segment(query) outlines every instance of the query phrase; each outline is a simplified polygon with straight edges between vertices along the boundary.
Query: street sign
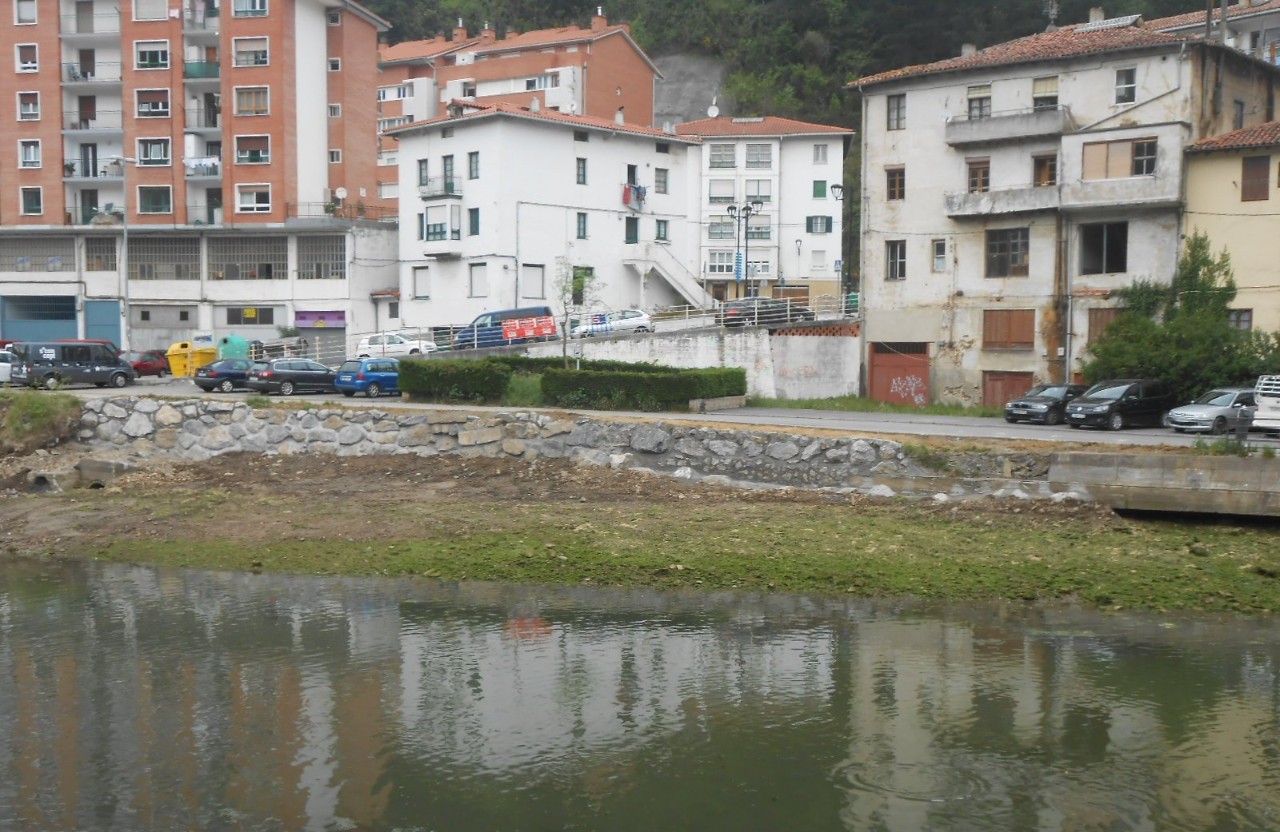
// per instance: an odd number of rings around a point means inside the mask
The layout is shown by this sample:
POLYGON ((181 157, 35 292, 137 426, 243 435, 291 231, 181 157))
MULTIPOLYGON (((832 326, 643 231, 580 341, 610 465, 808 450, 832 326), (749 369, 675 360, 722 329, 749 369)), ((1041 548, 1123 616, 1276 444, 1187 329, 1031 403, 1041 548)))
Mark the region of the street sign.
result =
POLYGON ((735 265, 734 269, 736 282, 741 282, 744 280, 743 257, 743 252, 735 252, 735 265))

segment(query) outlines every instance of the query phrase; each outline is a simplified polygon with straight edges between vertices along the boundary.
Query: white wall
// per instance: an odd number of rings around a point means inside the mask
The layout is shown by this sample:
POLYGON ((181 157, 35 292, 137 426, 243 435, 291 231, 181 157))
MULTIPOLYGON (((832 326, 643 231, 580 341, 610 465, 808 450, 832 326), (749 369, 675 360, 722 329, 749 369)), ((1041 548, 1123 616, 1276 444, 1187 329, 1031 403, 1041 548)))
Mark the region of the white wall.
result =
MULTIPOLYGON (((327 201, 328 177, 328 101, 327 8, 317 3, 298 2, 293 5, 295 16, 295 53, 293 57, 295 85, 294 101, 297 115, 295 171, 295 182, 298 203, 320 204, 327 201)), ((234 210, 236 195, 233 187, 223 195, 229 211, 234 210)), ((224 157, 235 150, 228 141, 224 146, 224 157)), ((281 201, 283 195, 273 194, 273 203, 281 201)), ((224 107, 229 111, 231 102, 224 102, 224 107)))

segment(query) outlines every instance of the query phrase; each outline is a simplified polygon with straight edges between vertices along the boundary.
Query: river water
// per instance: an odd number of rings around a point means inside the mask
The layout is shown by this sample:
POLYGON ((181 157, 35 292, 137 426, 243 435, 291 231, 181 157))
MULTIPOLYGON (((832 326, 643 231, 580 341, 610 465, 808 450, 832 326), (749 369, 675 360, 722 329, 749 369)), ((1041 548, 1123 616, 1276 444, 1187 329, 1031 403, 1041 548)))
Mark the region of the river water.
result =
POLYGON ((1119 614, 1014 605, 939 605, 817 598, 248 575, 108 565, 0 563, 0 830, 734 830, 1071 830, 1280 830, 1280 635, 1274 620, 1119 614))

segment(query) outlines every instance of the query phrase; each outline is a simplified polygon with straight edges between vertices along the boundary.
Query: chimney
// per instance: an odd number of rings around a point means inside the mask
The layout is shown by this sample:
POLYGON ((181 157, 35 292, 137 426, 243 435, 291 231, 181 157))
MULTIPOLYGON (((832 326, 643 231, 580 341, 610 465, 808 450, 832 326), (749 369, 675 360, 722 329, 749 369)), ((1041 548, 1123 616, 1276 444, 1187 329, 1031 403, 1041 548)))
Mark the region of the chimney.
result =
POLYGON ((1089 23, 1095 23, 1100 22, 1106 19, 1106 15, 1104 9, 1101 7, 1092 7, 1089 11, 1089 23))
POLYGON ((512 28, 508 28, 504 34, 503 40, 510 40, 515 38, 519 36, 518 30, 512 28))
POLYGON ((625 120, 624 111, 625 107, 621 106, 617 109, 615 116, 615 123, 619 125, 625 125, 625 120))
POLYGON ((533 97, 530 103, 529 111, 535 113, 541 112, 541 100, 537 97, 533 97))
POLYGON ((977 50, 976 44, 971 43, 964 43, 961 47, 960 57, 967 57, 975 54, 977 50))
POLYGON ((604 30, 608 25, 607 17, 604 15, 602 7, 597 7, 596 14, 592 17, 591 24, 591 31, 596 32, 604 30))
POLYGON ((496 32, 492 27, 490 23, 486 21, 482 29, 479 34, 480 39, 482 43, 493 43, 496 39, 496 32))
POLYGON ((463 19, 459 18, 456 26, 453 31, 452 41, 459 42, 466 40, 468 37, 468 33, 463 23, 463 19))

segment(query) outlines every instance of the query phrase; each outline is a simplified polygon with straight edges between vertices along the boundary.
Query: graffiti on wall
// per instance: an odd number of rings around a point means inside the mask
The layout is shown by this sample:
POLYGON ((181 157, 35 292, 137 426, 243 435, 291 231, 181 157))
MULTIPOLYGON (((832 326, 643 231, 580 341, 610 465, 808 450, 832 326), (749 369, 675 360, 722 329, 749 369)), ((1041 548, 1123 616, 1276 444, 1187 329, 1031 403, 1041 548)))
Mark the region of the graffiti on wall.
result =
POLYGON ((890 389, 892 395, 902 400, 920 406, 927 404, 926 385, 922 379, 914 375, 893 377, 890 389))

